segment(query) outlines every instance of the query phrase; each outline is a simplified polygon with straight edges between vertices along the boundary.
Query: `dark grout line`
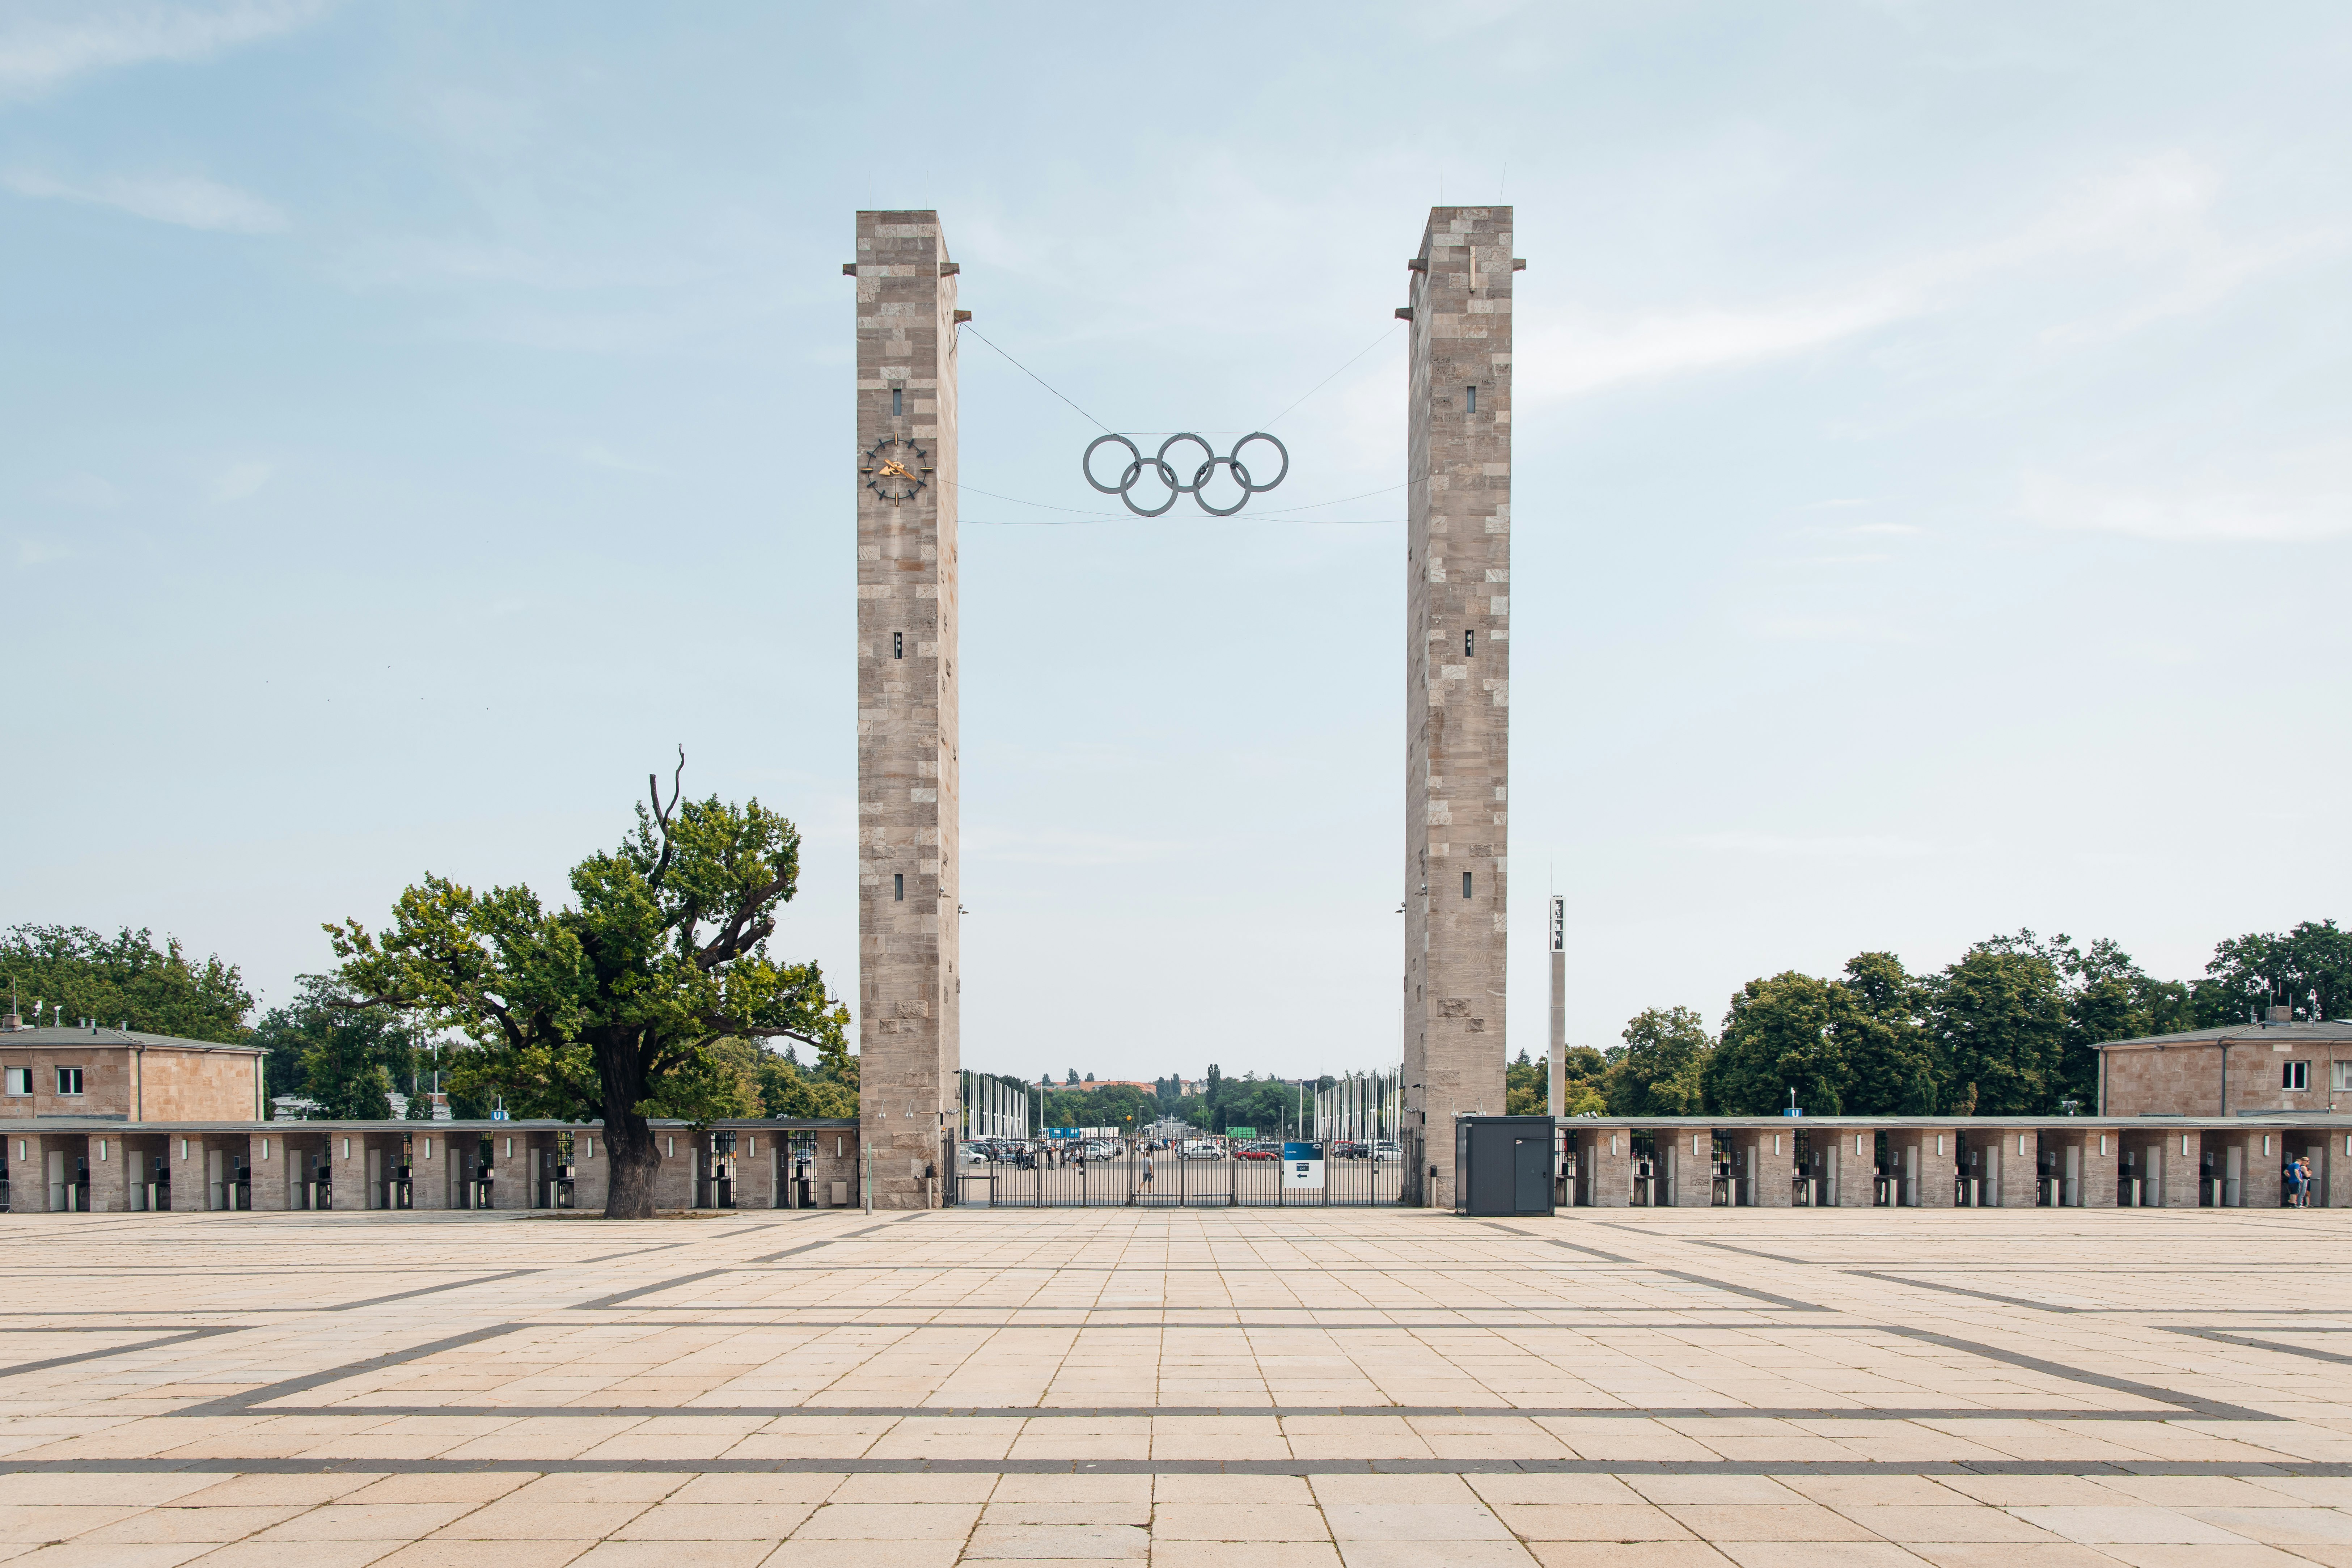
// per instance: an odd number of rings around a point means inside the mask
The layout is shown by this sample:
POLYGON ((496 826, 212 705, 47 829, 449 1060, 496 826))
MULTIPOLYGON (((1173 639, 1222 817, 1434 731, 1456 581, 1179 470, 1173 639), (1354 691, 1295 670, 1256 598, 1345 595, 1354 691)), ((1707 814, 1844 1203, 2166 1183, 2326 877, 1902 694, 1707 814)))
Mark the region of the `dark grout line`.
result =
POLYGON ((574 1304, 570 1310, 579 1310, 606 1308, 634 1299, 734 1271, 731 1268, 721 1267, 707 1269, 621 1291, 588 1301, 574 1304))
MULTIPOLYGON (((2352 1355, 2260 1340, 2214 1330, 2186 1326, 2155 1325, 2169 1332, 2243 1347, 2290 1354, 2333 1363, 2352 1365, 2352 1355)), ((2297 1329, 2291 1331, 2325 1331, 2307 1329, 2297 1329)))
POLYGON ((173 1413, 181 1416, 206 1416, 253 1413, 256 1405, 305 1392, 372 1371, 446 1352, 533 1326, 521 1321, 487 1326, 415 1347, 386 1352, 354 1363, 263 1385, 241 1393, 221 1396, 173 1413))
POLYGON ((1927 1343, 1932 1343, 2052 1376, 2175 1406, 2213 1420, 2275 1422, 2284 1418, 2239 1405, 2093 1372, 1974 1342, 1905 1326, 1890 1325, 1883 1331, 1927 1343))
POLYGON ((1842 1269, 1847 1275, 1924 1289, 1977 1299, 2049 1313, 2070 1314, 2080 1312, 2082 1309, 2019 1298, 1937 1282, 1913 1279, 1891 1273, 1867 1269, 1842 1269))
MULTIPOLYGON (((211 1326, 193 1329, 149 1340, 0 1367, 0 1376, 16 1375, 224 1334, 240 1331, 236 1326, 211 1326)), ((89 1331, 102 1331, 93 1326, 89 1331)))
POLYGON ((524 1276, 554 1271, 549 1268, 520 1268, 473 1279, 448 1282, 361 1300, 339 1304, 318 1310, 329 1312, 341 1312, 452 1290, 524 1276))
POLYGON ((311 1458, 132 1458, 37 1459, 0 1458, 0 1474, 229 1475, 694 1474, 1266 1475, 1270 1476, 1557 1474, 1633 1476, 1971 1476, 2352 1478, 2352 1462, 2300 1460, 2252 1461, 1827 1460, 1624 1460, 1543 1458, 1320 1460, 1192 1460, 761 1458, 326 1459, 311 1458))

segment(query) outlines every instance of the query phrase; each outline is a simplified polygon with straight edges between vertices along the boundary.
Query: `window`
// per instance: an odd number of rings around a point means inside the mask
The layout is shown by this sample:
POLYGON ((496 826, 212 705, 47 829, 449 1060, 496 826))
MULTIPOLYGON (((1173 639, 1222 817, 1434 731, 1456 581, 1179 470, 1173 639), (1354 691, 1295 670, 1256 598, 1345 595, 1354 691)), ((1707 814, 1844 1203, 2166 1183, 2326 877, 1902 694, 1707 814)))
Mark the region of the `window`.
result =
POLYGON ((893 659, 903 659, 903 632, 893 632, 893 659))
POLYGON ((1465 629, 1464 638, 1465 658, 1475 657, 1475 629, 1465 629))
POLYGON ((25 1097, 32 1095, 32 1069, 28 1068, 10 1068, 5 1070, 5 1093, 10 1096, 25 1097))
POLYGON ((894 417, 903 415, 903 389, 895 387, 891 391, 891 412, 894 417))
POLYGON ((1476 387, 1474 384, 1466 388, 1466 411, 1471 414, 1476 414, 1476 387))
POLYGON ((2352 1090, 2352 1061, 2336 1060, 2331 1063, 2332 1088, 2338 1091, 2352 1090))
POLYGON ((2283 1090, 2300 1091, 2307 1089, 2310 1063, 2306 1061, 2288 1061, 2282 1064, 2283 1071, 2283 1090))
POLYGON ((84 1093, 83 1079, 84 1068, 60 1067, 56 1068, 57 1081, 57 1092, 62 1096, 79 1096, 84 1093))
POLYGON ((1465 870, 1462 875, 1462 897, 1466 900, 1473 898, 1473 874, 1465 870))
POLYGON ((904 901, 904 874, 894 874, 894 901, 904 901))

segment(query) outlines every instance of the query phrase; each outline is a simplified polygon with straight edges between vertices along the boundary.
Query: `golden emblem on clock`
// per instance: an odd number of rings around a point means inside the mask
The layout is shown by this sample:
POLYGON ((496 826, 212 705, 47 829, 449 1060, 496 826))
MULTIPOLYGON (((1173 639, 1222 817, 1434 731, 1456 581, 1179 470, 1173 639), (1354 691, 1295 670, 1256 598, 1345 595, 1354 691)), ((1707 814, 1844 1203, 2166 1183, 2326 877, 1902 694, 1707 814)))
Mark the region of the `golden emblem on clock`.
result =
POLYGON ((865 454, 859 470, 867 476, 866 487, 894 505, 913 498, 929 484, 928 476, 933 471, 925 450, 902 437, 886 437, 865 454))

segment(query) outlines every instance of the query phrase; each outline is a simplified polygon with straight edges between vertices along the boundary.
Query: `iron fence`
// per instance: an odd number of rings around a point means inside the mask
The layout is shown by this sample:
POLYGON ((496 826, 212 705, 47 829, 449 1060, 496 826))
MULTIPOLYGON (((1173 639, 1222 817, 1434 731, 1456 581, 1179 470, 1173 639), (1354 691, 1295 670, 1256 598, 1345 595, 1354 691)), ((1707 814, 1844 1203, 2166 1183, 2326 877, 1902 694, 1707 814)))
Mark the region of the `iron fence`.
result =
POLYGON ((1285 1145, 1202 1138, 1160 1145, 1114 1141, 965 1140, 954 1148, 953 1203, 974 1207, 1285 1207, 1399 1205, 1404 1199, 1409 1158, 1399 1144, 1359 1141, 1289 1146, 1293 1153, 1312 1150, 1312 1159, 1285 1159, 1285 1145))

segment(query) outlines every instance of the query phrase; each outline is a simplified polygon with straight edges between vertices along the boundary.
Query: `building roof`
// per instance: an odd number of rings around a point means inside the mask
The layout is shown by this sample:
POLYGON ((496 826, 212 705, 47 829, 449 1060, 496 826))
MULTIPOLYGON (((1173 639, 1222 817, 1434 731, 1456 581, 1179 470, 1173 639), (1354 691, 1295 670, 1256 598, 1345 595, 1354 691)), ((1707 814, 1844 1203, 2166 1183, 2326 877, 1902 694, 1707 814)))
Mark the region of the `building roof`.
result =
POLYGON ((2321 1020, 2307 1022, 2252 1022, 2220 1027, 2103 1042, 2095 1049, 2133 1047, 2212 1045, 2221 1043, 2320 1044, 2352 1044, 2352 1020, 2321 1020))
POLYGON ((243 1054, 260 1056, 268 1054, 262 1047, 184 1038, 164 1035, 108 1027, 94 1028, 32 1027, 0 1033, 0 1048, 26 1047, 73 1048, 141 1047, 243 1054))

